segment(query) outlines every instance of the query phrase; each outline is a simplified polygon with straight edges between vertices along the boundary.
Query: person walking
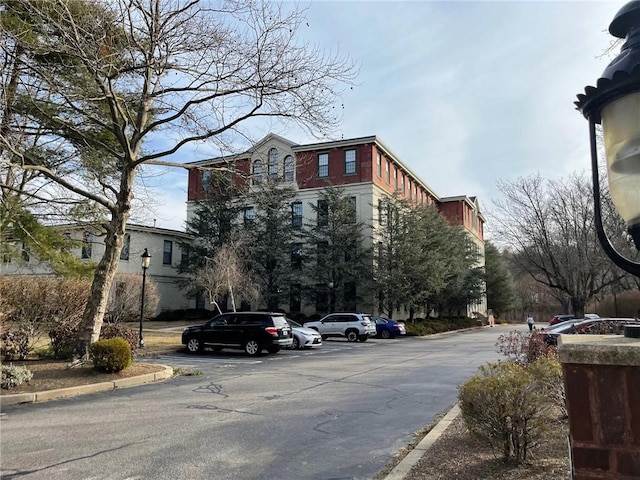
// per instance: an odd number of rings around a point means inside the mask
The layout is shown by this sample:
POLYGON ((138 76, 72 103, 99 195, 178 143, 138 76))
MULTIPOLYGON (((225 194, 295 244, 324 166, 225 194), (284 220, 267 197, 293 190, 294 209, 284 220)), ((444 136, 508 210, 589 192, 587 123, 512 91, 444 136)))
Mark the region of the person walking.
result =
POLYGON ((527 314, 526 322, 528 325, 530 331, 533 331, 535 322, 533 317, 531 314, 527 314))
POLYGON ((495 321, 494 316, 492 312, 492 309, 489 309, 488 312, 488 324, 490 327, 494 327, 495 325, 495 321))

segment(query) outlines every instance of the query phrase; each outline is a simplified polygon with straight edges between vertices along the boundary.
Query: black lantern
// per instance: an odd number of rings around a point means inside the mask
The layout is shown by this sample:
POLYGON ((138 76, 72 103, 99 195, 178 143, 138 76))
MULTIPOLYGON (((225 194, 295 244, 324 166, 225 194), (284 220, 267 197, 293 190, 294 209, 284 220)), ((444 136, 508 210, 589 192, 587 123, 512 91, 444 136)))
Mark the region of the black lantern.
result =
POLYGON ((146 272, 150 265, 151 257, 152 257, 148 252, 147 248, 145 248, 143 253, 141 256, 141 265, 143 272, 142 286, 141 297, 141 305, 139 327, 139 347, 144 348, 143 328, 142 327, 143 323, 144 307, 145 294, 146 272))
POLYGON ((616 208, 624 220, 637 249, 640 250, 640 1, 635 0, 628 3, 617 13, 609 27, 609 31, 614 37, 625 39, 619 55, 610 63, 596 83, 596 87, 585 87, 585 94, 578 95, 577 107, 589 121, 590 133, 595 221, 598 238, 606 254, 618 267, 640 278, 640 264, 632 261, 619 254, 612 245, 603 228, 598 171, 598 162, 595 124, 601 124, 603 134, 610 194, 616 208))

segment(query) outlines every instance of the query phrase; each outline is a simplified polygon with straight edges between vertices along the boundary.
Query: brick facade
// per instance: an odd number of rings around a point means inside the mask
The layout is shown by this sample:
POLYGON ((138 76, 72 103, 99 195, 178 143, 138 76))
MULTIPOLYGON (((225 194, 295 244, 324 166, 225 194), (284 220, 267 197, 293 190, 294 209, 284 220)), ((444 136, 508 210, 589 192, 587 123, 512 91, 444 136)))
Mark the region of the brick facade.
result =
POLYGON ((573 480, 623 480, 640 479, 640 344, 636 341, 608 336, 602 336, 598 339, 568 338, 581 336, 562 336, 559 352, 562 363, 569 417, 573 480))

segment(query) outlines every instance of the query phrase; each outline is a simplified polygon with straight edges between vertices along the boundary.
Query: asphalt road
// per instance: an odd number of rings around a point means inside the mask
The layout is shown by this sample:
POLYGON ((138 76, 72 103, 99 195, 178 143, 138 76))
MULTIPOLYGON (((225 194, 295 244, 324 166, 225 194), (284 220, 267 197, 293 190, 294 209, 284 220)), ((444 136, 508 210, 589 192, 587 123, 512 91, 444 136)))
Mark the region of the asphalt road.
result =
POLYGON ((156 362, 203 371, 203 375, 175 377, 165 382, 39 404, 6 407, 0 419, 0 477, 4 479, 90 480, 117 479, 315 480, 370 479, 423 427, 456 402, 457 386, 476 371, 477 365, 499 358, 494 346, 498 335, 514 328, 500 326, 427 338, 406 338, 350 343, 340 339, 326 341, 322 347, 311 351, 286 351, 251 359, 239 351, 208 352, 201 355, 176 354, 160 357, 156 362))

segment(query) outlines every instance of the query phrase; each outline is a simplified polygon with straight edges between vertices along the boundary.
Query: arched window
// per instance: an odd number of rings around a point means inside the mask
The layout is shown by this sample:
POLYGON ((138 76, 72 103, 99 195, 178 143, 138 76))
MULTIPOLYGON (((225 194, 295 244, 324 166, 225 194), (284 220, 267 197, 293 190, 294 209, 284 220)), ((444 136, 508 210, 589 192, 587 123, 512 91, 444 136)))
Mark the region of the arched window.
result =
POLYGON ((293 182, 294 180, 294 161, 292 156, 290 155, 289 155, 285 157, 284 162, 284 180, 288 182, 293 182))
POLYGON ((268 156, 269 157, 268 164, 268 174, 270 179, 274 180, 278 178, 278 152, 276 148, 270 148, 268 156))
POLYGON ((262 160, 258 159, 253 162, 253 185, 261 183, 263 179, 262 174, 263 176, 263 167, 262 160))

